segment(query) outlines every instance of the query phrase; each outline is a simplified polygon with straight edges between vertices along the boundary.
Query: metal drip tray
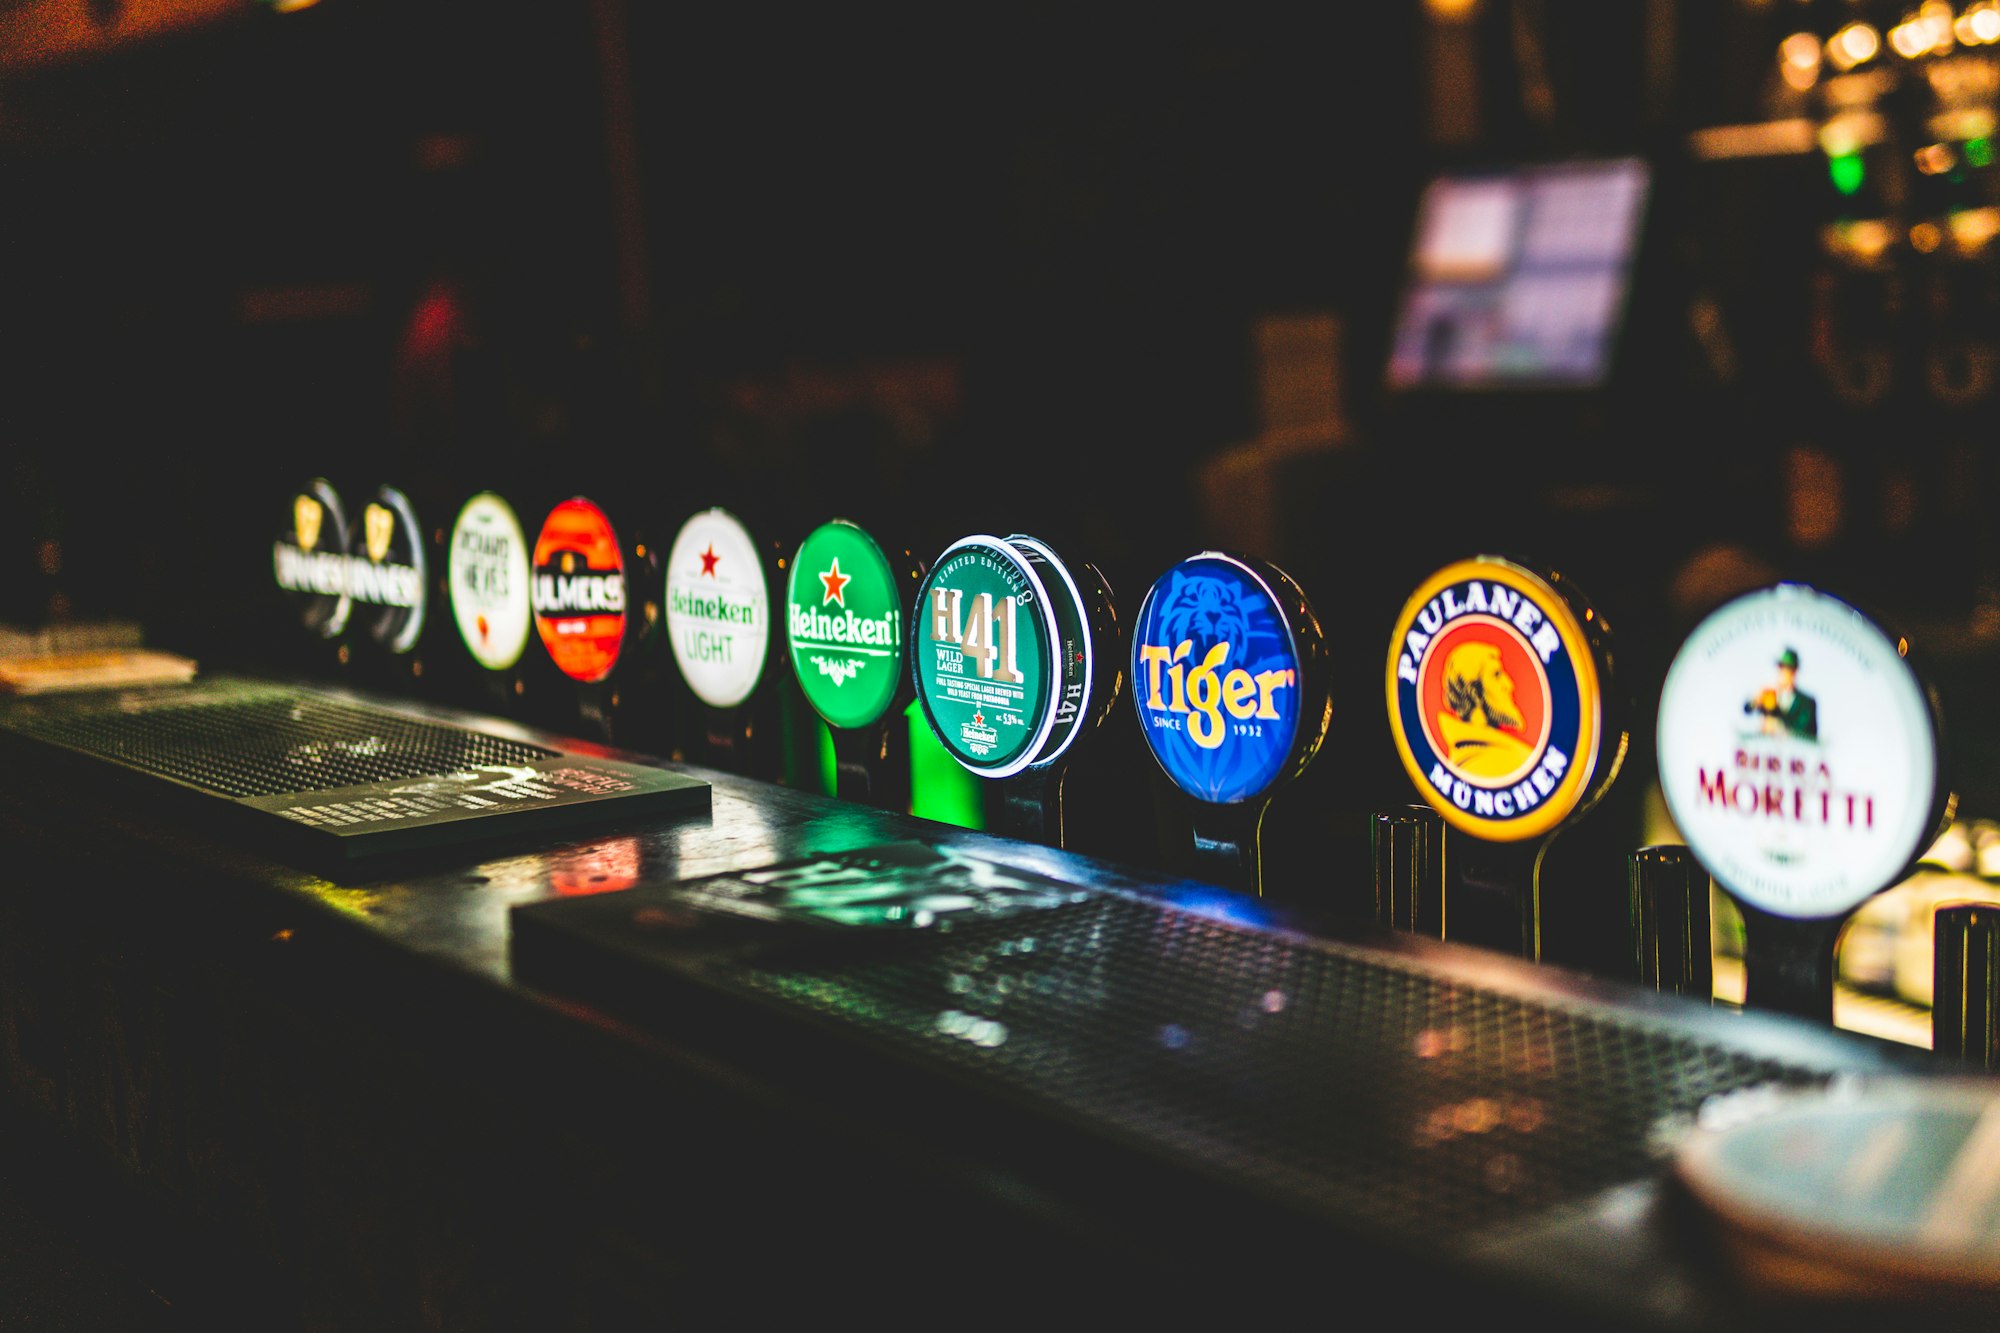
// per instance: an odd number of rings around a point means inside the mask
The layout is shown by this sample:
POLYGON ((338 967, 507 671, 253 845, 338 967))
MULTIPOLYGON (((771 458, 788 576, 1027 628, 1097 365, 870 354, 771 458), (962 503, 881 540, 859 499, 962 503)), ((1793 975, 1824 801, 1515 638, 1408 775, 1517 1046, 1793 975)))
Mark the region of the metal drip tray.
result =
POLYGON ((235 831, 262 832, 290 850, 339 860, 486 838, 610 817, 708 809, 708 784, 684 775, 408 713, 371 701, 284 683, 222 679, 186 685, 29 700, 0 707, 0 739, 14 742, 17 763, 75 760, 140 797, 172 798, 178 809, 219 817, 235 831))

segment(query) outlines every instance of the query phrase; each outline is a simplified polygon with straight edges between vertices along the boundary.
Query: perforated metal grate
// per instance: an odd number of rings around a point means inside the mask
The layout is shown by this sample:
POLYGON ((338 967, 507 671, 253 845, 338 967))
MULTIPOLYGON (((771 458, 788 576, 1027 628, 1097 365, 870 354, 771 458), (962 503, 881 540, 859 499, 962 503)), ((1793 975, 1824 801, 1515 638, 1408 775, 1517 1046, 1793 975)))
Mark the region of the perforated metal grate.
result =
POLYGON ((1692 1113, 1706 1097, 1760 1083, 1821 1083, 1831 1072, 1790 1067, 1698 1040, 1639 1016, 1533 1001, 1468 985, 1420 964, 1321 941, 1307 944, 1118 895, 940 937, 928 953, 819 969, 741 970, 734 982, 861 1029, 923 1059, 946 1061, 1257 1182, 1274 1193, 1418 1240, 1474 1230, 1655 1173, 1654 1128, 1692 1113))
POLYGON ((8 719, 7 726, 39 739, 231 797, 271 796, 445 775, 481 765, 521 765, 556 756, 558 751, 454 727, 415 720, 384 709, 276 686, 206 696, 196 693, 183 702, 149 701, 142 706, 90 708, 25 714, 8 719))

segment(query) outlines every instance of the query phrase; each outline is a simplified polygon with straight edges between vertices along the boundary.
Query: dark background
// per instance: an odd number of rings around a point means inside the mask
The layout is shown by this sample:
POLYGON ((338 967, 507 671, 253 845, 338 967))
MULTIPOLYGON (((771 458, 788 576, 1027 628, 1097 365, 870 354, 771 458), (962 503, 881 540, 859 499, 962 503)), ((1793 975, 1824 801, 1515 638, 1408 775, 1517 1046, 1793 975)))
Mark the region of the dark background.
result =
MULTIPOLYGON (((1904 387, 1867 406, 1831 394, 1814 367, 1815 283, 1836 280, 1841 335, 1921 345, 1923 290, 1830 278, 1815 230, 1839 210, 1816 154, 1709 161, 1689 149, 1695 131, 1770 117, 1777 41, 1866 10, 1849 4, 1486 2, 1459 29, 1465 64, 1444 62, 1426 6, 1396 3, 1192 16, 1037 5, 970 11, 327 0, 295 14, 260 6, 54 62, 11 59, 0 87, 0 339, 0 621, 24 626, 131 617, 153 642, 214 662, 264 654, 293 630, 268 589, 268 546, 293 486, 324 474, 350 493, 398 483, 439 521, 471 490, 501 487, 532 525, 539 502, 584 492, 659 540, 693 509, 723 502, 789 539, 836 512, 863 518, 927 554, 964 532, 1026 530, 1102 565, 1128 617, 1153 576, 1207 543, 1231 544, 1229 494, 1203 494, 1202 466, 1264 431, 1253 329, 1270 315, 1330 314, 1339 325, 1339 421, 1322 447, 1269 464, 1277 516, 1253 551, 1289 569, 1314 601, 1335 648, 1335 722, 1318 762, 1272 809, 1272 892, 1344 907, 1366 892, 1366 813, 1412 796, 1389 747, 1380 691, 1382 641, 1406 593, 1437 565, 1479 550, 1506 550, 1563 570, 1593 594, 1616 632, 1635 748, 1607 806, 1558 843, 1552 952, 1597 962, 1625 916, 1619 857, 1642 837, 1651 701, 1674 645, 1702 610, 1748 580, 1804 575, 1864 601, 1935 648, 1965 794, 1998 806, 1981 703, 1993 604, 1984 519, 1990 401, 1945 409, 1904 387), (1417 189, 1440 165, 1643 152, 1660 183, 1618 384, 1604 393, 1394 403, 1377 386, 1417 189)), ((1072 789, 1076 846, 1152 860, 1151 773, 1123 707, 1072 789)), ((1983 295, 1953 315, 1985 330, 1983 295)), ((1982 265, 1953 289, 1984 293, 1982 265)))

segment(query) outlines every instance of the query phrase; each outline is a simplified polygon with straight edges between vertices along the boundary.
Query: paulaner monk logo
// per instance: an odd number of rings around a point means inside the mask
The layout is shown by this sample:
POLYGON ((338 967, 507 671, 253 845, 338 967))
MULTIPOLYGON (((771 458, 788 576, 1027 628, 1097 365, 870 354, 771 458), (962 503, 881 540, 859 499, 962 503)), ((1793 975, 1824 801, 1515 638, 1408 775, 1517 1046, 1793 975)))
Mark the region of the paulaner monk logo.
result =
POLYGON ((1427 580, 1405 606, 1396 626, 1388 661, 1387 689, 1393 736, 1405 767, 1427 800, 1456 827, 1488 840, 1512 841, 1546 834, 1577 808, 1589 789, 1603 723, 1596 665, 1583 629, 1564 598, 1546 580, 1510 562, 1483 556, 1449 565, 1427 580))

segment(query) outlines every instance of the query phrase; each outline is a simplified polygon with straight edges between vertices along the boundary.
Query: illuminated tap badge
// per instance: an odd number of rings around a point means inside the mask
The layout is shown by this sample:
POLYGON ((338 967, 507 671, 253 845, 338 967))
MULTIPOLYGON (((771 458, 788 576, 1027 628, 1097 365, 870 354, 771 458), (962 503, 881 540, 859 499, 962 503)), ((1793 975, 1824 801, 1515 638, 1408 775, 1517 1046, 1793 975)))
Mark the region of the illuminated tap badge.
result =
POLYGON ((298 605, 300 618, 310 632, 329 640, 337 637, 346 629, 352 606, 347 587, 348 530, 340 498, 327 481, 315 478, 292 497, 273 552, 275 582, 298 605))
MULTIPOLYGON (((1298 642, 1277 594, 1258 570, 1231 555, 1207 551, 1180 562, 1155 581, 1140 607, 1133 633, 1134 697, 1143 733, 1160 766, 1187 794, 1206 802, 1233 803, 1262 797, 1290 772, 1302 723, 1302 661, 1298 642)), ((1315 729, 1313 745, 1326 726, 1323 715, 1303 720, 1315 729)))
POLYGON ((1725 889, 1756 908, 1788 917, 1838 916, 1901 879, 1933 837, 1946 799, 1940 772, 1939 730, 1930 694, 1904 656, 1904 645, 1843 601, 1802 584, 1781 584, 1738 597, 1706 618, 1680 647, 1666 675, 1658 715, 1659 775, 1670 815, 1697 858, 1725 889))
POLYGON ((346 588, 369 638, 392 653, 405 653, 415 645, 423 628, 427 598, 427 578, 423 536, 407 497, 396 488, 381 487, 362 511, 360 524, 346 562, 346 588))
POLYGON ((1402 762, 1423 796, 1452 826, 1484 840, 1506 842, 1538 837, 1551 831, 1590 797, 1604 728, 1602 688, 1595 655, 1582 622, 1548 579, 1510 561, 1484 556, 1452 563, 1432 575, 1404 605, 1390 642, 1386 684, 1392 736, 1402 762))
POLYGON ((883 550, 867 532, 851 522, 836 519, 813 530, 799 548, 788 576, 788 629, 792 664, 806 699, 830 725, 843 728, 867 727, 880 719, 892 704, 901 678, 903 641, 902 610, 895 572, 883 550))
POLYGON ((519 661, 528 641, 532 620, 530 551, 514 510, 503 498, 489 491, 474 495, 462 508, 451 532, 448 556, 448 583, 455 622, 468 651, 482 667, 496 672, 510 669, 519 661))
POLYGON ((537 632, 558 669, 574 680, 588 684, 607 678, 618 660, 626 628, 626 584, 622 548, 608 519, 596 505, 581 497, 563 501, 546 518, 534 548, 531 597, 537 632))
POLYGON ((917 601, 918 629, 911 642, 916 690, 931 728, 948 751, 971 771, 993 779, 1013 775, 1036 761, 1054 726, 1062 670, 1049 590, 1028 556, 1007 540, 972 535, 947 548, 920 585, 917 601))
POLYGON ((765 665, 770 630, 768 596, 763 567, 755 543, 740 521, 723 509, 709 509, 686 520, 674 542, 668 559, 666 579, 668 633, 679 669, 698 699, 716 708, 740 705, 755 689, 765 665))

